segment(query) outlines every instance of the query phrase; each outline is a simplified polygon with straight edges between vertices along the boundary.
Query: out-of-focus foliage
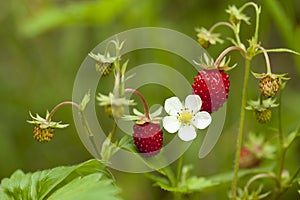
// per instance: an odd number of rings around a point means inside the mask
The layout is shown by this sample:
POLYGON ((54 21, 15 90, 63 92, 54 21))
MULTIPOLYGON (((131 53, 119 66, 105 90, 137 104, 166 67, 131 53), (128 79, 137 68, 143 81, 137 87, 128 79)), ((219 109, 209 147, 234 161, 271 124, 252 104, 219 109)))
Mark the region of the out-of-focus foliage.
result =
MULTIPOLYGON (((196 39, 195 27, 209 27, 215 22, 228 17, 224 11, 229 4, 242 5, 246 0, 234 0, 230 1, 214 0, 197 1, 161 0, 142 1, 134 0, 95 0, 91 1, 59 0, 13 0, 0 2, 0 84, 0 111, 0 178, 6 177, 19 168, 28 171, 81 162, 91 157, 80 141, 74 125, 70 106, 62 109, 55 115, 54 120, 72 124, 67 129, 57 131, 53 140, 48 144, 42 145, 33 140, 32 133, 33 127, 26 123, 29 118, 29 110, 35 113, 44 113, 45 109, 49 110, 59 102, 71 99, 73 83, 77 71, 82 61, 97 44, 113 34, 132 28, 147 26, 157 26, 169 28, 182 32, 196 39)), ((187 163, 194 163, 198 176, 205 176, 231 169, 237 131, 237 122, 240 105, 242 67, 238 67, 230 73, 231 86, 227 106, 227 116, 224 130, 214 150, 205 158, 195 162, 198 147, 193 147, 188 151, 185 159, 187 163)), ((282 2, 278 0, 255 1, 262 6, 262 19, 259 37, 265 47, 288 47, 294 50, 300 50, 299 44, 300 2, 296 0, 287 0, 282 2)), ((283 73, 288 72, 291 78, 283 95, 283 102, 284 128, 290 132, 299 124, 300 110, 298 104, 300 100, 299 85, 300 58, 286 54, 275 54, 271 55, 271 64, 275 66, 274 73, 283 73)), ((125 199, 149 199, 168 198, 167 194, 156 188, 151 187, 151 183, 141 175, 132 175, 115 172, 119 184, 123 189, 123 195, 125 199)), ((172 66, 190 79, 191 84, 197 72, 192 69, 185 67, 187 63, 164 52, 155 52, 136 52, 130 58, 129 66, 151 62, 158 62, 172 66)), ((169 91, 156 86, 146 86, 140 89, 150 104, 162 103, 169 91)), ((299 165, 300 160, 299 155, 300 147, 299 143, 293 143, 287 156, 288 162, 292 174, 299 165)), ((247 127, 254 129, 259 134, 265 134, 265 127, 256 123, 252 114, 247 113, 247 127)), ((204 199, 224 199, 217 194, 225 194, 228 188, 221 188, 222 192, 210 191, 200 195, 204 199)), ((257 81, 251 77, 249 97, 254 97, 258 90, 257 81)), ((112 79, 108 76, 99 87, 104 92, 109 92, 112 79)), ((101 124, 109 131, 110 126, 104 126, 111 123, 110 119, 105 116, 103 110, 97 108, 102 118, 101 124)), ((263 58, 254 60, 255 71, 263 71, 264 67, 263 58)), ((222 51, 219 46, 209 49, 210 56, 215 56, 222 51)), ((242 27, 242 32, 246 37, 251 34, 246 28, 242 27)), ((232 53, 232 62, 237 62, 236 54, 232 53)), ((286 198, 291 199, 294 194, 287 193, 286 198)), ((247 14, 254 18, 252 10, 247 14)), ((276 122, 276 117, 269 123, 276 122)), ((228 42, 221 45, 225 48, 228 42)), ((199 199, 199 195, 193 198, 199 199)))

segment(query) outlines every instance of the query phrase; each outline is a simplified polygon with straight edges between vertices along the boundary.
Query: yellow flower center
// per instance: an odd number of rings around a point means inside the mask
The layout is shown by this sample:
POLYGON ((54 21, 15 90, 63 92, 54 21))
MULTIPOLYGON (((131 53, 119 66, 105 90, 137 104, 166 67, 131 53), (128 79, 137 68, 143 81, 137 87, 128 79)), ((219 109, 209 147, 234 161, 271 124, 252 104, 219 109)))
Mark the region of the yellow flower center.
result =
POLYGON ((178 120, 183 124, 189 124, 191 121, 193 116, 192 113, 189 112, 184 110, 184 111, 179 114, 178 116, 178 120))

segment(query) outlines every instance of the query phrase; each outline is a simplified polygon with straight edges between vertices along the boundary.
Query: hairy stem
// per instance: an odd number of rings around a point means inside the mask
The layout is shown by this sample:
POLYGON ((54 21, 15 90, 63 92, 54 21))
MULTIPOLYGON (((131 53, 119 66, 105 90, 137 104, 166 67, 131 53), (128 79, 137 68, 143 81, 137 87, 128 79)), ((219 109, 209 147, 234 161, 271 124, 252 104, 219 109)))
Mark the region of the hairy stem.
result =
POLYGON ((245 110, 247 99, 247 93, 248 83, 250 68, 250 63, 251 63, 250 59, 246 59, 245 63, 244 82, 243 84, 242 99, 240 118, 239 129, 237 140, 237 144, 235 157, 234 166, 234 175, 233 180, 231 193, 232 197, 233 200, 237 199, 236 198, 236 194, 238 178, 239 166, 241 149, 242 145, 243 137, 244 126, 245 120, 245 110))

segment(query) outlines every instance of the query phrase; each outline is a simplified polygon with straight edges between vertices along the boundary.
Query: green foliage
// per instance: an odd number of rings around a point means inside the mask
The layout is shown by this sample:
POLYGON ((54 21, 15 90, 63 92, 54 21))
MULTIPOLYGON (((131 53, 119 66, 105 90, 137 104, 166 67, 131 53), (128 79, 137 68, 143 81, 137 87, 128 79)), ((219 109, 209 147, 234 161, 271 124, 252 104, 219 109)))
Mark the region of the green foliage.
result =
POLYGON ((88 24, 105 24, 109 23, 113 19, 126 7, 130 1, 118 0, 104 0, 102 1, 84 2, 69 4, 65 6, 59 7, 53 6, 42 10, 35 16, 24 22, 20 29, 25 35, 30 36, 34 36, 50 30, 56 29, 62 26, 65 26, 69 24, 81 24, 79 23, 88 24))
MULTIPOLYGON (((231 171, 217 174, 212 176, 207 177, 203 177, 189 176, 193 166, 184 166, 182 169, 181 178, 177 186, 172 186, 166 178, 149 174, 146 175, 147 177, 155 182, 155 185, 159 186, 161 189, 172 192, 181 193, 188 193, 201 192, 224 185, 230 184, 232 182, 233 172, 231 171)), ((239 178, 243 178, 247 176, 259 173, 268 172, 274 168, 274 164, 269 163, 253 169, 240 170, 238 176, 239 178)))
POLYGON ((26 174, 20 170, 18 170, 12 174, 10 178, 5 178, 1 181, 0 194, 0 200, 7 200, 19 199, 28 200, 41 200, 45 199, 52 200, 63 200, 74 199, 81 200, 87 199, 91 200, 95 199, 119 200, 120 198, 116 195, 119 193, 119 189, 114 184, 111 176, 100 161, 94 160, 90 160, 78 165, 58 167, 51 169, 26 174))

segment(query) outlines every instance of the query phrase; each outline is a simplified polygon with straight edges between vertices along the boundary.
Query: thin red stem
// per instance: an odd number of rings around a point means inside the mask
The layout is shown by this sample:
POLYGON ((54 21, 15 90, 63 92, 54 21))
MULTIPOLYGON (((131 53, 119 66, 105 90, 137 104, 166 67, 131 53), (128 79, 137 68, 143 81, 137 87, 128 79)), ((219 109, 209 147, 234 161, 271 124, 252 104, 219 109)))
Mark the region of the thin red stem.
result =
POLYGON ((54 114, 61 106, 66 105, 72 105, 78 108, 79 109, 80 109, 80 105, 74 102, 70 101, 65 101, 67 102, 63 102, 55 106, 51 111, 48 116, 46 120, 47 121, 49 122, 51 119, 51 118, 54 114))
POLYGON ((146 101, 142 94, 138 91, 134 89, 130 88, 126 88, 125 91, 126 92, 130 92, 135 94, 140 98, 142 102, 144 107, 145 113, 146 118, 150 120, 151 118, 150 119, 149 109, 146 101))
POLYGON ((236 50, 241 51, 243 55, 246 54, 245 50, 237 46, 231 46, 227 48, 219 55, 214 64, 216 68, 217 67, 218 67, 220 63, 225 56, 225 55, 231 51, 236 50))

